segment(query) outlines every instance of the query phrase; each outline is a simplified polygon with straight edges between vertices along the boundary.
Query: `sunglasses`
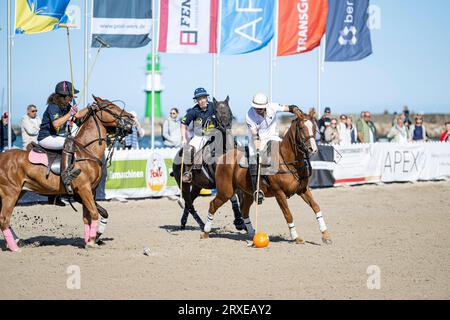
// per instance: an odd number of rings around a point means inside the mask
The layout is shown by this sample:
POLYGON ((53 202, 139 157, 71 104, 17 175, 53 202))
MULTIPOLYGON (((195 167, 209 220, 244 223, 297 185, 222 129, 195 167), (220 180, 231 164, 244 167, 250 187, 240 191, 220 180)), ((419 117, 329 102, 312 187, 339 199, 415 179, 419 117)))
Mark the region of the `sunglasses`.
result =
POLYGON ((170 112, 170 114, 178 114, 175 112, 170 112))
POLYGON ((331 125, 336 125, 338 123, 335 122, 331 122, 331 125))
POLYGON ((32 113, 35 113, 39 110, 31 110, 32 113))

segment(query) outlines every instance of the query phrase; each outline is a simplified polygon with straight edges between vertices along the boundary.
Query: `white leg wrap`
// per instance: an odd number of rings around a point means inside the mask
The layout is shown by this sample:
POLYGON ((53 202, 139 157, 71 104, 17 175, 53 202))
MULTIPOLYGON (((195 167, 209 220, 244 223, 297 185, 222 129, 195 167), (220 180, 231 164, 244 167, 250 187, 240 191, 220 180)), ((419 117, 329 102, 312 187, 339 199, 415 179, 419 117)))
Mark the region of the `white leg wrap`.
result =
POLYGON ((295 225, 294 223, 289 223, 291 224, 288 224, 289 229, 292 240, 294 240, 298 238, 298 235, 296 230, 295 225))
POLYGON ((255 234, 255 231, 249 218, 245 219, 244 218, 244 222, 246 226, 248 234, 252 236, 255 234))
POLYGON ((97 231, 99 234, 103 234, 105 231, 108 220, 107 218, 101 217, 100 218, 98 224, 97 231))
POLYGON ((323 218, 322 213, 320 210, 316 215, 316 218, 319 224, 319 228, 321 232, 323 232, 327 230, 327 227, 323 218))
POLYGON ((211 232, 213 219, 214 219, 214 215, 213 215, 210 213, 208 213, 207 220, 204 227, 204 232, 208 232, 207 233, 211 232))

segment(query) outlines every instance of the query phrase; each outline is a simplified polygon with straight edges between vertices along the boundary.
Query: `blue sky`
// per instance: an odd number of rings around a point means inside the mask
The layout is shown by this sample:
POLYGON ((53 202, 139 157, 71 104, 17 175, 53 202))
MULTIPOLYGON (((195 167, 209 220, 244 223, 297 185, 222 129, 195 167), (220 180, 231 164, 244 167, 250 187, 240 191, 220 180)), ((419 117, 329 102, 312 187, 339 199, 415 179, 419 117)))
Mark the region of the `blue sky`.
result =
MULTIPOLYGON (((446 0, 372 0, 371 3, 381 8, 381 29, 372 31, 373 54, 363 61, 348 63, 326 63, 322 79, 322 105, 332 107, 333 113, 355 113, 367 108, 373 112, 399 111, 405 103, 413 110, 429 113, 450 112, 450 20, 448 16, 450 1, 446 0)), ((50 32, 34 35, 18 35, 14 37, 13 58, 13 121, 17 122, 24 113, 27 105, 34 102, 43 114, 46 99, 58 81, 70 79, 67 44, 65 29, 50 32)), ((136 110, 142 119, 145 111, 145 94, 143 90, 145 83, 146 55, 152 50, 150 45, 137 49, 105 49, 101 53, 90 81, 90 92, 104 98, 125 100, 128 110, 136 110)), ((219 56, 217 98, 223 100, 228 93, 233 111, 238 118, 242 120, 254 93, 261 90, 268 92, 269 82, 269 48, 243 56, 219 56)), ((164 114, 173 105, 185 110, 193 105, 192 97, 193 91, 197 86, 204 86, 207 90, 212 91, 212 55, 187 55, 161 54, 162 77, 166 90, 161 94, 164 114)), ((274 73, 273 100, 280 103, 296 104, 304 108, 316 106, 317 94, 317 52, 307 54, 277 58, 274 73)), ((83 76, 83 30, 73 30, 71 34, 75 80, 76 86, 81 87, 83 76)), ((0 71, 0 90, 6 87, 6 1, 0 2, 0 71)), ((83 6, 84 1, 72 0, 72 4, 83 6)))

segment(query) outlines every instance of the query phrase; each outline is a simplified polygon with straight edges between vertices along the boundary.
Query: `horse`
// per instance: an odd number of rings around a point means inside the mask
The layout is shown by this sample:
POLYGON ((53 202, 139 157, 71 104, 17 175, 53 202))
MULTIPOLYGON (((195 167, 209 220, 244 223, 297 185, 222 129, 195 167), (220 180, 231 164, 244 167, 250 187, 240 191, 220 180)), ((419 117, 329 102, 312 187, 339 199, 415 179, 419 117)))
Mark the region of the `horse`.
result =
MULTIPOLYGON (((86 248, 99 247, 96 243, 99 214, 107 219, 108 215, 105 209, 99 206, 95 201, 95 191, 101 179, 104 153, 111 136, 114 141, 122 138, 131 132, 134 123, 130 114, 109 101, 93 96, 95 102, 87 107, 90 111, 82 118, 77 120, 79 130, 75 138, 76 148, 74 166, 80 169, 81 173, 72 183, 75 201, 82 203, 83 207, 84 237, 86 248)), ((10 226, 10 221, 13 210, 17 202, 25 192, 30 191, 44 195, 59 195, 68 194, 59 176, 50 171, 45 165, 31 163, 30 153, 34 152, 30 146, 25 150, 14 149, 0 154, 0 228, 4 235, 7 246, 11 251, 19 251, 16 241, 14 232, 10 226)), ((112 156, 113 147, 108 157, 112 156)))
MULTIPOLYGON (((229 96, 223 101, 218 101, 213 97, 214 111, 214 116, 217 123, 217 127, 211 140, 213 140, 202 150, 198 150, 203 153, 210 161, 208 161, 198 169, 192 168, 192 180, 190 184, 183 183, 181 192, 185 203, 183 214, 181 220, 181 229, 184 229, 189 213, 190 213, 203 231, 204 224, 197 212, 193 204, 195 200, 199 195, 202 189, 216 189, 215 175, 216 163, 215 159, 228 150, 234 148, 235 142, 231 130, 233 115, 229 106, 229 96), (212 145, 214 147, 212 151, 219 154, 214 155, 208 154, 212 145)), ((232 195, 231 200, 234 216, 234 224, 237 230, 245 230, 245 227, 240 210, 238 196, 232 195)), ((172 171, 178 185, 180 185, 181 159, 183 155, 183 147, 178 152, 173 162, 172 171)))
MULTIPOLYGON (((279 148, 275 152, 278 157, 278 171, 273 175, 267 176, 260 180, 266 183, 260 183, 260 188, 264 193, 266 197, 275 197, 282 211, 288 226, 292 240, 302 245, 306 241, 297 233, 291 212, 288 206, 287 199, 297 193, 312 209, 316 216, 322 236, 322 241, 326 244, 332 244, 331 237, 324 220, 320 207, 314 199, 309 186, 309 180, 312 170, 309 159, 318 149, 314 139, 315 123, 311 117, 303 113, 296 107, 294 111, 296 117, 292 121, 288 130, 279 144, 279 148)), ((222 156, 218 162, 215 175, 217 191, 215 198, 210 203, 208 217, 204 231, 201 236, 202 240, 208 238, 216 211, 240 189, 243 193, 243 200, 241 204, 241 210, 248 233, 252 237, 255 232, 249 218, 249 213, 253 200, 251 182, 247 168, 242 168, 239 163, 244 152, 235 148, 222 156)))

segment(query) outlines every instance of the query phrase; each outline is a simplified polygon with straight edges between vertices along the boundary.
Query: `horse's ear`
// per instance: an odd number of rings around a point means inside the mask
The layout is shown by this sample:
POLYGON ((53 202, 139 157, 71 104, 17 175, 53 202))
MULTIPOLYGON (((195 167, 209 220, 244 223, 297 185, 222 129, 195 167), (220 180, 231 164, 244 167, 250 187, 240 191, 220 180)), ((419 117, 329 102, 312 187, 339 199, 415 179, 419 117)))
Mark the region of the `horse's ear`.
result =
POLYGON ((300 120, 304 120, 305 119, 305 115, 304 114, 299 108, 296 108, 294 111, 294 112, 298 119, 299 118, 300 120))
POLYGON ((215 106, 217 103, 217 101, 215 97, 213 97, 213 102, 215 106))
POLYGON ((102 99, 98 97, 93 94, 92 95, 93 99, 98 103, 102 101, 102 99))
POLYGON ((225 101, 228 105, 229 100, 229 96, 228 94, 225 100, 225 101))

